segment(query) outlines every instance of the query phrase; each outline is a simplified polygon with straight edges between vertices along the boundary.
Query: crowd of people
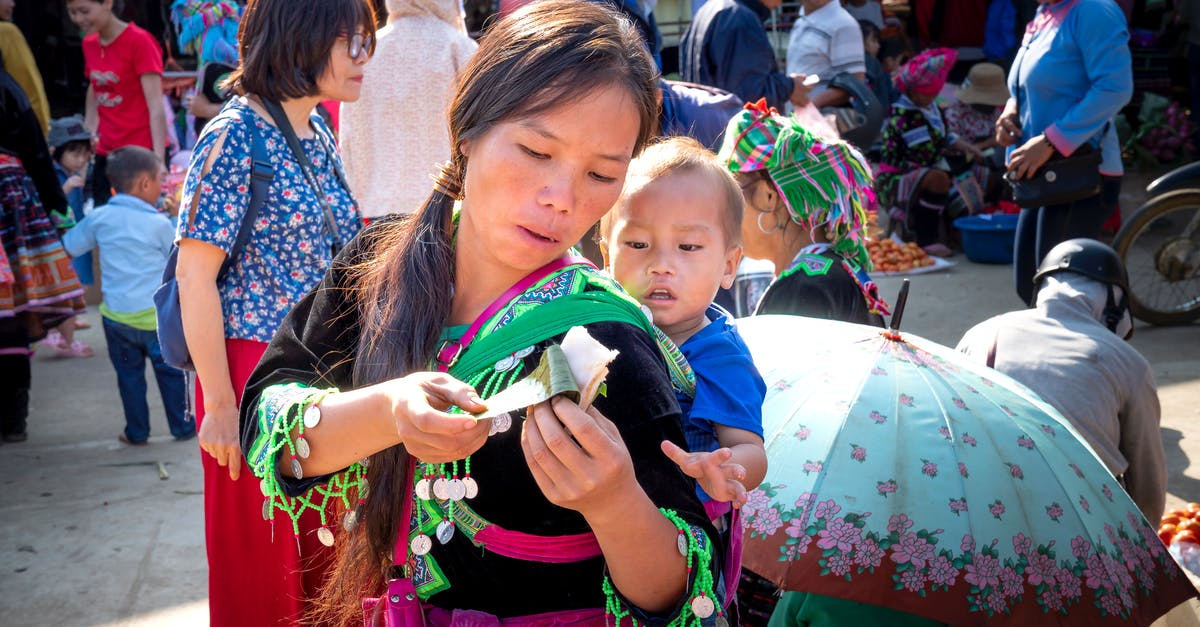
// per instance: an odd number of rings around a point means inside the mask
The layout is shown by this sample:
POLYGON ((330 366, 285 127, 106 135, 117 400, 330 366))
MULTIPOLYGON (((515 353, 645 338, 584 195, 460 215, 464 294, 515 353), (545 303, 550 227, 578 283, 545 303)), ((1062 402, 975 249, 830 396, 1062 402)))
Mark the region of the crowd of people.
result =
POLYGON ((0 22, 5 64, 0 81, 0 428, 4 442, 25 441, 34 342, 68 358, 92 355, 73 333, 84 325, 83 286, 101 285, 100 319, 126 417, 120 441, 143 447, 151 434, 144 361, 152 363, 171 435, 202 448, 210 621, 218 625, 370 621, 541 625, 631 620, 646 624, 810 624, 816 618, 933 625, 929 620, 813 595, 783 594, 740 566, 740 508, 765 475, 762 379, 729 311, 712 303, 734 285, 743 255, 773 262, 775 273, 748 313, 809 316, 882 327, 890 311, 871 279, 870 214, 933 255, 954 254, 953 219, 1005 198, 1005 181, 1032 178, 1048 160, 1093 152, 1107 182, 1065 201, 1021 206, 1014 263, 1017 295, 1033 308, 983 322, 963 337, 959 350, 1029 386, 1076 426, 1151 521, 1163 514, 1166 479, 1156 391, 1147 362, 1124 342, 1132 328, 1121 260, 1097 239, 1122 168, 1111 120, 1132 94, 1125 16, 1110 0, 1043 0, 1010 59, 975 64, 957 89, 946 90, 959 53, 949 47, 910 52, 872 0, 803 0, 782 70, 764 28, 777 0, 706 0, 680 43, 681 82, 663 80, 654 16, 640 4, 553 0, 510 4, 476 43, 453 0, 388 0, 382 28, 368 0, 259 0, 181 4, 218 31, 211 37, 187 33, 209 66, 183 107, 202 123, 193 141, 172 129, 162 99, 163 53, 153 35, 114 14, 114 0, 62 0, 82 32, 88 91, 83 115, 51 120, 28 55, 12 62, 20 33, 0 22), (487 414, 488 399, 534 372, 574 326, 614 351, 603 395, 544 399, 519 412, 487 414), (179 315, 195 381, 195 421, 186 413, 187 375, 163 356, 155 294, 170 263, 178 285, 179 315), (163 191, 169 162, 187 163, 178 191, 163 191), (591 261, 574 248, 593 239, 598 253, 591 261))

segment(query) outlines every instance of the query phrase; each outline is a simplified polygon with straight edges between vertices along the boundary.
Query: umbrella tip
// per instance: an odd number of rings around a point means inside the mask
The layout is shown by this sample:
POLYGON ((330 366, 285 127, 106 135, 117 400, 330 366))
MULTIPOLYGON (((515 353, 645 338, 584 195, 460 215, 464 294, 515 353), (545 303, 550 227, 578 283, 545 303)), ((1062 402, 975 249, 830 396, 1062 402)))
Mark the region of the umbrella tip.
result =
POLYGON ((897 298, 894 307, 894 312, 890 320, 888 331, 884 335, 890 339, 900 340, 899 331, 910 287, 910 280, 906 278, 903 281, 897 298))

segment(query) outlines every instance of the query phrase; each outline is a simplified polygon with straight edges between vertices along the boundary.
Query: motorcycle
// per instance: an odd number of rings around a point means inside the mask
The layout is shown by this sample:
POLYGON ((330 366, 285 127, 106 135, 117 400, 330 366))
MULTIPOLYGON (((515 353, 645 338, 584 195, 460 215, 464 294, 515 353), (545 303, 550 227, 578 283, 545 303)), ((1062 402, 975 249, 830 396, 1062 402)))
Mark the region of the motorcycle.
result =
POLYGON ((1133 316, 1157 326, 1186 324, 1200 318, 1200 160, 1174 169, 1147 185, 1148 201, 1135 212, 1117 233, 1112 245, 1124 262, 1129 275, 1130 290, 1129 301, 1133 316))

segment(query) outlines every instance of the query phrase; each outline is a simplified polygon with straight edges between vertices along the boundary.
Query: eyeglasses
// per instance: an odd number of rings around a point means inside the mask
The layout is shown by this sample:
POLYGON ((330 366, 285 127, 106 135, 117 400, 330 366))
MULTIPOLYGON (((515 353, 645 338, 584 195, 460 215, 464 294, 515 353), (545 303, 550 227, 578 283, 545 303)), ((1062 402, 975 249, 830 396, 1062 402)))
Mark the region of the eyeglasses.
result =
POLYGON ((370 57, 373 40, 372 36, 359 33, 352 35, 348 35, 348 54, 351 59, 357 62, 364 61, 370 57))

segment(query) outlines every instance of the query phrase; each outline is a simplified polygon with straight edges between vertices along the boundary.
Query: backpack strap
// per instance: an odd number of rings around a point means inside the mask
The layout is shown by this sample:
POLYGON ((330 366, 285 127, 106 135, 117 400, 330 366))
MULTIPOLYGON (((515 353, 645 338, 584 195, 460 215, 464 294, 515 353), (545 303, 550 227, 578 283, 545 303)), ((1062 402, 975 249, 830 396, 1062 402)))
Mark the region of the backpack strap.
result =
POLYGON ((230 269, 240 258, 245 246, 252 234, 257 217, 266 201, 270 185, 274 177, 274 169, 261 134, 254 122, 250 121, 246 124, 251 136, 251 190, 249 203, 238 230, 235 242, 219 271, 217 281, 221 281, 230 269))

